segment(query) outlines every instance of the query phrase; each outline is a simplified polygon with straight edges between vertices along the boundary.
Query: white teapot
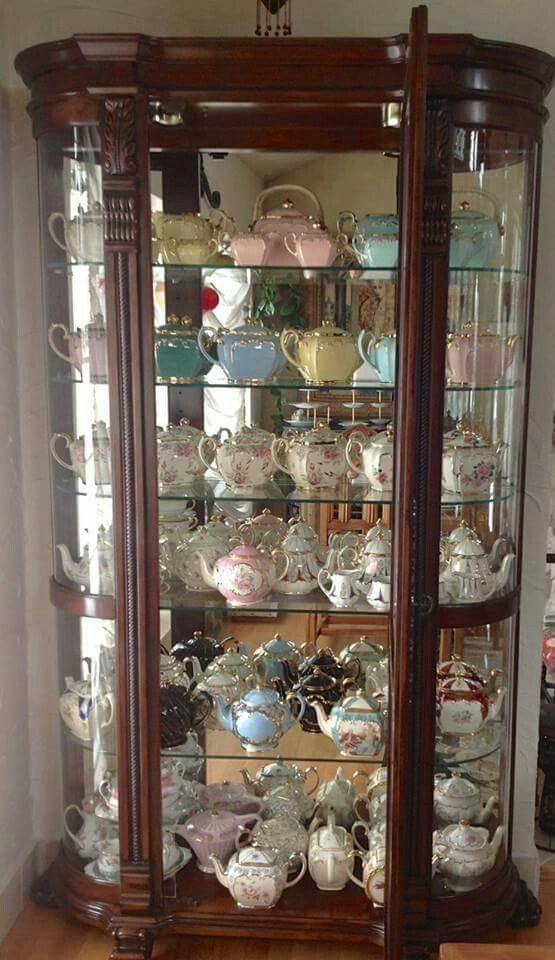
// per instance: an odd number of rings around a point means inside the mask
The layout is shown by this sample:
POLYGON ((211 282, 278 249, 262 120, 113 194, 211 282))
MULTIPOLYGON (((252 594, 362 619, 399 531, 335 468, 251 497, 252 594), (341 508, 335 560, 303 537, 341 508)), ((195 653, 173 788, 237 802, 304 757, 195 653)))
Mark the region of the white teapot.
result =
POLYGON ((343 567, 339 567, 331 573, 325 568, 320 570, 318 576, 318 583, 321 589, 335 607, 345 609, 353 606, 358 602, 359 594, 356 584, 361 574, 360 568, 355 569, 343 567))
POLYGON ((80 209, 75 217, 69 221, 61 212, 52 212, 48 219, 48 228, 50 235, 59 248, 68 253, 73 260, 98 263, 104 261, 103 236, 103 214, 102 205, 98 202, 93 205, 91 210, 86 212, 80 209), (59 220, 62 225, 63 235, 59 237, 55 229, 55 225, 59 220))
POLYGON ((64 812, 64 823, 66 832, 74 842, 78 855, 84 859, 94 859, 97 853, 96 844, 105 840, 111 839, 117 836, 117 826, 108 820, 95 816, 96 798, 94 794, 83 798, 80 808, 75 804, 68 805, 64 812), (76 834, 71 828, 68 822, 68 817, 74 811, 81 819, 81 825, 76 834))
POLYGON ((491 813, 496 803, 496 797, 492 795, 485 804, 482 800, 480 788, 465 777, 461 775, 460 771, 454 771, 450 777, 439 774, 435 775, 434 800, 434 812, 441 821, 448 823, 457 823, 462 819, 474 824, 484 824, 491 813))
POLYGON ((274 466, 271 455, 271 451, 274 435, 256 426, 244 426, 234 434, 226 428, 221 428, 216 436, 208 436, 201 439, 198 450, 200 458, 206 467, 215 467, 227 486, 236 493, 247 492, 266 486, 273 480, 274 466))
POLYGON ((254 778, 250 776, 248 770, 244 769, 240 771, 246 786, 254 788, 257 795, 261 796, 275 788, 281 786, 285 783, 291 783, 301 788, 309 797, 319 785, 319 775, 316 767, 310 767, 303 770, 295 763, 289 763, 278 758, 266 764, 258 770, 254 778), (309 775, 315 779, 309 790, 307 783, 309 775))
POLYGON ((468 678, 454 676, 443 681, 438 685, 436 697, 436 712, 438 726, 444 735, 460 736, 477 733, 487 721, 495 720, 499 715, 506 691, 502 688, 495 699, 490 698, 482 685, 468 678))
POLYGON ((346 475, 345 438, 343 434, 331 430, 325 422, 321 422, 313 429, 306 431, 286 430, 281 437, 274 439, 272 446, 272 457, 275 465, 291 477, 298 488, 309 491, 328 490, 337 486, 346 475))
POLYGON ((232 855, 226 869, 217 857, 212 854, 211 859, 218 881, 229 890, 238 906, 249 909, 268 909, 276 905, 285 889, 298 883, 306 871, 306 857, 304 853, 295 854, 291 864, 277 852, 268 848, 258 846, 253 843, 232 855), (300 863, 299 872, 292 879, 288 879, 289 868, 293 862, 300 863))
POLYGON ((78 475, 83 483, 87 482, 88 466, 92 459, 94 467, 93 482, 97 485, 109 485, 111 480, 110 439, 108 429, 104 421, 99 421, 92 424, 92 450, 88 452, 86 446, 86 439, 84 434, 75 439, 64 433, 54 433, 50 440, 50 450, 53 457, 60 466, 78 475), (63 459, 58 452, 58 443, 62 439, 69 454, 69 461, 63 459))
POLYGON ((310 833, 308 856, 308 864, 310 875, 320 890, 343 890, 349 878, 349 869, 350 856, 353 850, 353 840, 349 832, 343 827, 336 825, 334 814, 330 812, 325 826, 318 827, 310 833))
MULTIPOLYGON (((440 595, 457 603, 473 603, 485 601, 495 594, 503 591, 508 585, 515 560, 514 552, 504 555, 498 570, 493 571, 489 559, 479 538, 471 528, 465 528, 450 550, 449 557, 440 572, 440 595)), ((496 557, 501 540, 496 542, 491 554, 496 557)))
MULTIPOLYGON (((184 582, 189 591, 207 591, 207 584, 202 573, 200 559, 201 553, 207 563, 214 563, 225 554, 228 548, 227 543, 211 530, 204 527, 197 527, 184 542, 171 549, 167 557, 168 566, 172 573, 184 582)), ((166 554, 164 549, 164 558, 166 561, 166 554)))
POLYGON ((472 826, 464 820, 459 823, 451 824, 443 829, 435 831, 433 837, 434 854, 438 864, 438 872, 442 874, 449 888, 456 892, 462 892, 472 890, 480 886, 482 876, 492 869, 503 840, 504 829, 499 825, 490 841, 488 828, 472 826))
POLYGON ((361 795, 354 800, 354 814, 363 820, 367 820, 371 827, 377 826, 381 822, 386 820, 387 808, 387 795, 388 773, 386 766, 381 766, 369 776, 366 791, 366 796, 361 795))
POLYGON ((349 466, 358 474, 363 473, 366 477, 373 489, 389 494, 393 488, 393 455, 394 451, 393 436, 393 424, 389 423, 385 431, 377 434, 367 440, 352 432, 347 444, 346 455, 349 466), (355 461, 352 456, 357 450, 362 463, 355 461))
POLYGON ((79 740, 86 743, 92 742, 98 730, 110 726, 114 713, 114 699, 112 690, 107 690, 103 692, 93 693, 92 685, 90 677, 90 661, 87 657, 83 661, 88 665, 89 673, 89 679, 76 680, 72 677, 65 677, 65 690, 59 699, 59 709, 62 720, 73 735, 79 740))
POLYGON ((57 548, 60 554, 63 570, 68 579, 69 579, 88 590, 102 594, 114 595, 114 567, 113 556, 114 552, 112 528, 100 525, 97 532, 97 543, 91 557, 88 543, 84 548, 82 557, 75 562, 67 545, 58 543, 57 548), (95 576, 91 583, 91 571, 94 571, 95 576))
POLYGON ((294 596, 303 596, 318 588, 318 575, 323 566, 323 557, 321 548, 316 538, 304 535, 301 528, 309 524, 300 524, 289 529, 281 544, 281 548, 289 561, 286 574, 282 580, 277 582, 274 589, 279 593, 294 596))
POLYGON ((351 828, 355 819, 353 805, 357 797, 357 792, 353 783, 359 776, 367 777, 363 771, 355 771, 351 780, 345 776, 341 765, 337 770, 334 778, 321 784, 316 796, 316 817, 327 821, 330 814, 334 815, 336 824, 347 829, 351 828))
POLYGON ((243 845, 243 836, 248 837, 248 842, 253 842, 260 848, 273 850, 287 863, 290 870, 295 868, 300 854, 307 855, 309 835, 305 828, 295 817, 285 814, 278 815, 261 821, 253 828, 244 827, 243 835, 239 834, 236 840, 237 850, 243 845))
POLYGON ((386 862, 386 849, 385 842, 374 844, 366 855, 357 850, 353 850, 350 859, 360 858, 362 863, 362 880, 356 876, 349 865, 348 875, 351 880, 365 891, 366 895, 376 906, 380 907, 384 905, 385 876, 386 862))
POLYGON ((492 444, 478 432, 469 428, 461 419, 455 429, 444 435, 442 467, 442 483, 445 492, 463 497, 484 496, 501 472, 501 454, 506 444, 492 444))

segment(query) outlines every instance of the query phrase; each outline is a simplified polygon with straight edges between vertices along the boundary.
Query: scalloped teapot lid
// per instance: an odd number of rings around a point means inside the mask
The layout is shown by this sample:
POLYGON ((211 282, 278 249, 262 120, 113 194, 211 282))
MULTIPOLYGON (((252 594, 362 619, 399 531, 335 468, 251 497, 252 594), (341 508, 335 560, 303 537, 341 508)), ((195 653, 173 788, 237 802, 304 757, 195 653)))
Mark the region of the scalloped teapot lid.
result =
POLYGON ((443 831, 443 835, 454 848, 462 850, 477 850, 489 846, 489 833, 486 828, 472 826, 468 821, 462 820, 457 824, 453 824, 447 827, 443 831))
POLYGON ((272 638, 261 645, 260 649, 269 654, 278 654, 289 653, 294 651, 298 651, 296 644, 292 641, 285 639, 280 633, 276 633, 273 638, 272 638))
POLYGON ((474 784, 463 776, 459 771, 454 771, 450 777, 446 778, 438 778, 435 785, 437 792, 444 796, 452 798, 463 799, 474 797, 479 793, 479 788, 474 784))

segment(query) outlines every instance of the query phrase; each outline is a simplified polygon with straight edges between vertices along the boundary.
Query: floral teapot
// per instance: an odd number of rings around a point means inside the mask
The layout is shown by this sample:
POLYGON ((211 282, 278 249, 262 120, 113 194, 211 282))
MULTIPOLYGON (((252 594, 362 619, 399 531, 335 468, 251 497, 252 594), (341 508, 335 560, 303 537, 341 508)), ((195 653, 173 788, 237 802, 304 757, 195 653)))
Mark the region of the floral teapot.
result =
POLYGON ((306 856, 302 852, 294 855, 290 862, 285 860, 279 852, 253 843, 240 849, 232 855, 226 868, 218 858, 212 855, 211 859, 218 881, 228 889, 239 907, 250 909, 268 909, 276 905, 285 889, 298 883, 306 871, 306 856), (301 867, 293 879, 288 879, 288 874, 295 863, 301 867))
POLYGON ((216 713, 218 721, 223 728, 232 732, 247 752, 254 752, 277 747, 281 738, 293 724, 299 721, 304 713, 305 701, 299 694, 289 693, 282 701, 277 690, 269 685, 257 684, 253 689, 249 690, 228 706, 219 696, 215 698, 216 713), (295 713, 291 708, 291 703, 299 704, 295 713))
POLYGON ((469 322, 464 325, 462 332, 449 334, 447 339, 446 372, 448 383, 455 384, 491 385, 501 380, 513 360, 518 336, 507 336, 493 332, 481 331, 476 323, 469 322))
POLYGON ((230 249, 237 263, 241 265, 254 266, 264 265, 273 266, 304 267, 327 266, 334 260, 338 252, 335 241, 325 228, 322 205, 313 192, 303 186, 279 184, 265 189, 257 196, 253 214, 253 222, 248 232, 238 233, 231 239, 230 249), (308 216, 297 209, 289 198, 264 214, 263 209, 266 199, 277 193, 296 193, 311 200, 316 212, 316 218, 308 216))
POLYGON ((293 478, 297 487, 304 490, 313 491, 335 488, 344 476, 346 468, 345 449, 345 439, 343 435, 330 429, 325 422, 321 422, 313 429, 303 432, 287 429, 280 438, 276 438, 272 445, 272 458, 275 465, 293 478))
POLYGON ((191 425, 188 419, 182 418, 177 425, 171 424, 165 430, 158 428, 157 440, 158 450, 158 472, 159 484, 161 493, 181 492, 206 472, 207 466, 200 457, 198 452, 199 444, 205 436, 204 432, 191 425))
POLYGON ((455 429, 444 435, 442 466, 442 484, 445 492, 463 497, 483 496, 501 472, 501 454, 505 447, 504 443, 493 444, 477 431, 470 428, 462 418, 455 429))
MULTIPOLYGON (((505 555, 498 570, 494 571, 490 565, 490 561, 479 538, 471 529, 467 527, 467 535, 460 538, 450 550, 449 559, 444 563, 440 573, 440 597, 453 600, 459 603, 472 603, 485 601, 495 594, 503 591, 508 585, 515 559, 514 552, 505 555)), ((497 550, 495 546, 492 555, 497 555, 497 550)))
POLYGON ((183 543, 179 544, 172 554, 171 567, 174 574, 185 583, 188 590, 193 591, 206 591, 207 585, 201 568, 200 557, 203 556, 205 564, 213 564, 228 552, 228 544, 204 525, 194 530, 183 543))
POLYGON ((362 359, 359 354, 354 337, 349 331, 335 325, 332 319, 326 317, 320 326, 303 332, 291 327, 285 327, 281 334, 281 347, 286 359, 294 368, 298 369, 306 382, 313 385, 323 385, 350 382, 353 374, 362 364, 362 359))
POLYGON ((215 437, 209 436, 201 439, 199 446, 199 455, 206 467, 212 467, 215 460, 215 466, 226 485, 236 492, 248 492, 267 485, 272 481, 275 468, 270 454, 274 435, 256 426, 244 426, 233 435, 227 428, 222 428, 215 437))
POLYGON ((254 779, 245 768, 240 771, 246 786, 254 789, 256 794, 261 796, 275 788, 287 783, 292 783, 300 786, 309 797, 319 785, 319 775, 315 766, 303 770, 296 764, 284 761, 279 758, 266 764, 258 770, 254 779), (309 776, 314 777, 314 782, 309 790, 307 783, 309 776))
POLYGON ((481 825, 485 823, 490 815, 496 803, 496 797, 491 795, 485 804, 482 799, 480 788, 470 780, 461 775, 460 771, 455 770, 449 778, 439 773, 435 776, 434 799, 434 812, 441 821, 448 823, 456 823, 463 819, 471 823, 481 825))
POLYGON ((64 544, 58 544, 57 548, 60 554, 63 570, 68 579, 94 593, 114 595, 113 544, 112 527, 99 526, 97 533, 97 542, 91 558, 90 550, 88 544, 84 547, 82 556, 78 561, 74 560, 68 547, 64 544))
POLYGON ((231 606, 246 606, 263 600, 272 590, 277 582, 285 577, 288 569, 289 561, 285 554, 277 548, 270 555, 262 550, 251 546, 241 545, 235 547, 227 554, 210 564, 205 552, 198 552, 201 575, 207 586, 219 591, 231 606))
POLYGON ((499 850, 503 839, 504 831, 503 826, 498 826, 490 841, 488 828, 472 826, 463 820, 459 823, 451 824, 443 829, 434 832, 433 841, 434 854, 438 864, 438 872, 442 874, 448 886, 455 892, 462 892, 474 889, 480 885, 482 876, 493 868, 499 850))
POLYGON ((438 685, 436 697, 436 710, 438 726, 444 735, 460 736, 477 733, 487 721, 495 720, 499 714, 504 700, 505 690, 500 690, 495 699, 490 698, 484 689, 483 685, 464 677, 452 677, 445 680, 438 685))
POLYGON ((363 439, 355 432, 350 435, 346 450, 346 458, 349 466, 358 474, 364 474, 368 480, 372 488, 385 493, 391 493, 393 486, 393 455, 394 449, 393 436, 393 426, 390 422, 385 430, 373 436, 367 440, 363 439), (358 451, 359 463, 352 455, 358 451))
POLYGON ((334 741, 342 756, 374 757, 379 754, 384 745, 385 736, 383 715, 370 703, 363 690, 357 690, 353 693, 348 693, 341 702, 333 706, 328 717, 322 705, 315 700, 313 705, 317 715, 320 728, 323 733, 334 741))

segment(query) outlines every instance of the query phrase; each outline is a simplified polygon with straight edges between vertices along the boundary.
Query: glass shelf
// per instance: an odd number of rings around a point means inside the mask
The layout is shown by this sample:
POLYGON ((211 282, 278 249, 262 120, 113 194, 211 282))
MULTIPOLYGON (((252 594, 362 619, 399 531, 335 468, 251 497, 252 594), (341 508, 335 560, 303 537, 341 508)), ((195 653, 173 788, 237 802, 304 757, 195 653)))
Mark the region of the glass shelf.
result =
POLYGON ((278 615, 284 613, 308 613, 330 615, 352 615, 370 618, 384 618, 389 616, 389 612, 375 609, 364 600, 360 599, 352 606, 346 609, 334 607, 319 589, 303 596, 294 596, 271 593, 263 600, 256 604, 236 607, 228 604, 223 596, 215 591, 189 591, 181 581, 172 580, 169 586, 161 585, 160 602, 160 609, 188 611, 218 611, 231 615, 235 614, 241 617, 255 616, 259 613, 270 613, 278 615))
POLYGON ((503 731, 503 721, 488 721, 478 733, 459 737, 443 735, 439 731, 436 737, 436 760, 449 767, 458 767, 488 757, 500 748, 503 731))

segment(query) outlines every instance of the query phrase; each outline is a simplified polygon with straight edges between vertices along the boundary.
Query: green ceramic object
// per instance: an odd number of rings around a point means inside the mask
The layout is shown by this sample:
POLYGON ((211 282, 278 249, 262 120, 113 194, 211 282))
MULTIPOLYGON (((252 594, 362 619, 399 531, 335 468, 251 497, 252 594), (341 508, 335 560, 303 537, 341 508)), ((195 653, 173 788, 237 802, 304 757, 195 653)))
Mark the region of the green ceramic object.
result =
POLYGON ((186 383, 204 375, 210 369, 210 365, 200 351, 197 342, 197 332, 194 328, 190 317, 185 316, 180 318, 172 314, 167 319, 166 324, 156 329, 155 337, 156 373, 158 381, 169 381, 175 383, 186 383))

